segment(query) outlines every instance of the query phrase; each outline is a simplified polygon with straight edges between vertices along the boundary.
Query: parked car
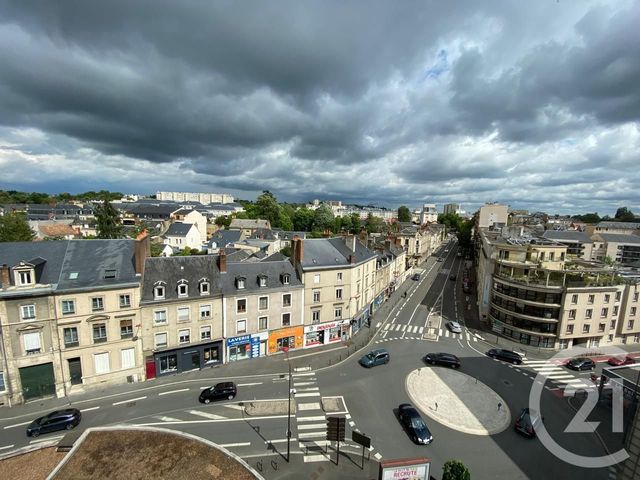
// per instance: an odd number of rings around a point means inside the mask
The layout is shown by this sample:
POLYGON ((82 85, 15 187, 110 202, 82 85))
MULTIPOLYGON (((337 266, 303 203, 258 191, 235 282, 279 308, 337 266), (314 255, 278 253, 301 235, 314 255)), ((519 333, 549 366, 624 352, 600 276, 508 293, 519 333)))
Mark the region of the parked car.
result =
POLYGON ((444 258, 442 257, 438 257, 437 260, 439 262, 443 262, 444 260, 444 258))
POLYGON ((456 278, 456 274, 451 274, 449 278, 450 280, 455 281, 457 277, 456 278))
POLYGON ((490 349, 486 354, 490 357, 516 364, 522 364, 522 357, 517 353, 509 350, 501 349, 490 349))
POLYGON ((413 273, 412 280, 419 281, 421 277, 421 274, 419 273, 415 273, 414 275, 413 273))
POLYGON ((608 359, 608 364, 614 366, 620 366, 624 365, 635 364, 636 363, 636 359, 630 356, 625 356, 624 358, 616 357, 612 357, 608 359))
POLYGON ((575 370, 579 371, 584 370, 594 370, 596 365, 594 361, 588 358, 584 357, 579 357, 573 359, 566 363, 566 367, 575 370))
POLYGON ((209 404, 213 400, 219 400, 226 399, 230 400, 234 398, 237 394, 237 389, 236 385, 232 382, 222 382, 214 385, 204 390, 200 393, 199 400, 202 403, 209 404))
POLYGON ((423 357, 423 362, 433 365, 438 365, 449 366, 453 368, 460 368, 461 363, 458 357, 452 354, 446 353, 429 353, 423 357))
POLYGON ((419 413, 414 407, 409 404, 404 403, 399 405, 398 410, 398 415, 402 424, 414 443, 425 445, 432 443, 433 437, 429 429, 419 413))
POLYGON ((462 252, 458 251, 457 253, 457 257, 462 257, 462 252))
POLYGON ((446 323, 446 327, 453 333, 462 333, 462 328, 460 324, 456 321, 450 321, 446 323))
POLYGON ((514 427, 516 431, 530 438, 536 438, 536 429, 545 419, 535 410, 524 408, 518 418, 515 422, 514 427))
POLYGON ((72 408, 67 409, 57 410, 36 419, 27 427, 26 431, 27 437, 36 437, 43 433, 47 433, 60 430, 70 430, 76 427, 81 422, 81 413, 78 409, 72 408))
POLYGON ((448 253, 449 251, 450 250, 446 249, 445 248, 444 253, 448 253))
POLYGON ((389 362, 390 358, 389 353, 384 349, 377 349, 372 351, 360 358, 359 363, 366 368, 370 368, 379 365, 385 364, 389 362))

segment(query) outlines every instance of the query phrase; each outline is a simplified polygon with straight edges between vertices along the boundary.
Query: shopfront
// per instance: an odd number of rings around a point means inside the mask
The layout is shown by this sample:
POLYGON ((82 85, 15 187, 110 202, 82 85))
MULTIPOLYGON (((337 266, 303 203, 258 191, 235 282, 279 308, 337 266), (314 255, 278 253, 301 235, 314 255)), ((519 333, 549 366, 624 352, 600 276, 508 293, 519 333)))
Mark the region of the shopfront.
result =
POLYGON ((384 303, 385 295, 384 291, 383 291, 374 299, 373 306, 373 310, 376 311, 380 308, 380 306, 384 303))
POLYGON ((296 327, 288 327, 270 332, 268 342, 268 352, 271 354, 280 351, 286 347, 290 349, 299 348, 303 347, 304 343, 304 326, 298 326, 296 327))
MULTIPOLYGON (((155 374, 158 376, 173 374, 202 368, 215 365, 222 362, 222 351, 223 345, 221 341, 217 341, 204 344, 190 345, 175 349, 170 349, 154 352, 155 374)), ((149 371, 149 366, 146 370, 149 371)))
POLYGON ((243 335, 236 337, 226 339, 227 345, 227 359, 229 362, 242 360, 252 358, 252 348, 251 335, 243 335))
POLYGON ((344 336, 348 334, 349 324, 348 320, 338 321, 308 326, 304 328, 305 336, 305 340, 304 347, 310 347, 332 343, 345 339, 344 336))
POLYGON ((373 306, 373 302, 354 319, 351 322, 352 335, 354 335, 364 326, 368 325, 368 322, 371 315, 371 307, 373 306))

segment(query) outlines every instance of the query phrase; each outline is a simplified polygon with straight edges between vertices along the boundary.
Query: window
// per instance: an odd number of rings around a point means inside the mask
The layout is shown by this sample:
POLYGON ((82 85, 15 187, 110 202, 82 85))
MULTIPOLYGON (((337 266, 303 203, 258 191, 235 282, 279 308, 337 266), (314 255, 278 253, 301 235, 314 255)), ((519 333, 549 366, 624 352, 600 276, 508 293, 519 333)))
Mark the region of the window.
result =
POLYGON ((190 341, 190 330, 188 329, 179 330, 178 336, 179 338, 179 343, 183 344, 184 343, 189 343, 190 341))
POLYGON ((582 333, 589 333, 590 329, 590 325, 586 324, 584 325, 583 326, 582 333))
POLYGON ((104 309, 104 301, 102 297, 95 297, 91 298, 91 305, 92 311, 103 311, 104 309))
POLYGON ((336 289, 336 299, 342 299, 342 288, 338 288, 340 289, 336 289))
POLYGON ((619 301, 621 298, 621 292, 619 291, 617 291, 615 295, 615 301, 619 301))
POLYGON ((116 270, 112 269, 107 269, 109 270, 105 270, 104 277, 104 279, 111 279, 116 278, 117 272, 116 270))
POLYGON ((159 310, 154 312, 153 314, 154 324, 163 324, 167 322, 166 310, 159 310))
POLYGON ((630 314, 631 316, 635 316, 636 314, 636 307, 631 307, 630 310, 630 314))
POLYGON ((343 279, 343 273, 341 272, 337 272, 337 281, 342 281, 343 279))
POLYGON ((606 325, 605 323, 600 323, 598 328, 598 332, 601 333, 605 331, 606 325))
POLYGON ((168 333, 165 332, 161 333, 156 333, 154 339, 155 347, 157 348, 166 347, 167 345, 167 334, 168 333))
POLYGON ((573 304, 577 304, 578 302, 578 296, 577 294, 573 294, 572 296, 571 303, 573 304))
POLYGON ((291 294, 283 294, 282 299, 282 306, 285 307, 289 307, 291 306, 292 298, 291 294))
POLYGON ((336 307, 334 310, 334 318, 337 319, 341 319, 342 317, 342 308, 340 307, 336 307))
POLYGON ((320 310, 312 310, 312 324, 316 324, 320 322, 320 310))
POLYGON ((200 329, 200 340, 210 340, 211 338, 211 326, 202 326, 200 329))
POLYGON ((94 358, 95 374, 102 374, 109 373, 110 369, 109 364, 109 352, 94 354, 94 358))
POLYGON ((592 318, 592 309, 587 309, 585 312, 585 318, 590 319, 592 318))
POLYGON ((595 296, 592 294, 591 293, 588 297, 588 304, 593 304, 594 302, 595 296))
POLYGON ((238 320, 236 324, 236 333, 245 333, 246 331, 246 320, 244 319, 242 320, 238 320))
POLYGON ((609 303, 610 301, 610 294, 605 294, 604 297, 604 303, 609 303))
POLYGON ((36 317, 35 312, 35 305, 23 305, 25 306, 21 306, 21 315, 22 319, 26 320, 29 319, 33 319, 36 317))
POLYGON ((260 317, 259 318, 259 330, 267 330, 268 328, 268 317, 264 316, 260 317))
POLYGON ((320 274, 315 274, 314 277, 314 284, 319 284, 320 282, 320 274))
POLYGON ((135 368, 135 348, 128 348, 121 350, 121 368, 124 369, 135 368))
POLYGON ((566 329, 566 333, 569 334, 573 334, 574 330, 574 325, 567 325, 566 329))
POLYGON ((1 392, 5 391, 6 387, 5 386, 4 376, 3 372, 0 372, 0 392, 1 392))
POLYGON ((606 318, 608 314, 608 308, 602 308, 601 311, 601 318, 606 318))
POLYGON ((64 345, 67 348, 75 347, 79 345, 78 334, 77 327, 69 327, 63 329, 63 333, 64 345))
POLYGON ((75 301, 73 300, 62 300, 62 311, 63 315, 76 313, 75 312, 75 301))
POLYGON ((315 290, 314 292, 313 290, 313 302, 320 302, 320 292, 319 290, 315 290))
POLYGON ((266 297, 260 297, 259 300, 259 309, 262 310, 268 309, 268 297, 264 296, 266 297))
POLYGON ((179 283, 177 288, 178 290, 178 296, 180 297, 184 297, 188 296, 188 285, 185 283, 179 283))
POLYGON ((267 277, 263 276, 259 276, 259 286, 262 287, 266 287, 267 285, 267 277))
POLYGON ((178 307, 177 310, 177 321, 180 322, 189 321, 190 317, 190 312, 189 307, 178 307))
POLYGON ((291 314, 289 313, 283 313, 282 316, 282 326, 290 326, 291 322, 291 314))
POLYGON ((637 302, 639 298, 640 292, 635 292, 633 296, 633 301, 636 302, 637 302))
POLYGON ((41 341, 39 332, 34 332, 30 333, 23 333, 23 339, 26 355, 37 354, 41 352, 41 341))
POLYGON ((616 324, 616 320, 612 320, 610 323, 610 329, 615 329, 616 324))
POLYGON ((120 308, 127 308, 131 307, 131 298, 129 294, 121 294, 123 295, 119 295, 119 302, 120 308))
POLYGON ((121 320, 120 323, 120 331, 121 339, 130 338, 134 337, 133 336, 133 326, 132 321, 133 320, 130 319, 126 320, 121 320))
POLYGON ((93 343, 102 343, 107 341, 107 337, 106 324, 104 323, 93 324, 92 332, 93 334, 93 343))
POLYGON ((627 325, 627 329, 632 329, 634 325, 634 320, 629 320, 627 325))
POLYGON ((238 299, 237 302, 237 313, 245 313, 247 304, 246 299, 238 299))
POLYGON ((576 311, 575 309, 571 309, 570 311, 569 309, 569 314, 568 318, 571 320, 575 319, 576 317, 576 311))
POLYGON ((597 339, 593 339, 590 346, 593 347, 598 347, 599 345, 599 341, 601 340, 597 339))
POLYGON ((244 289, 245 287, 245 278, 241 277, 240 277, 236 279, 236 283, 237 289, 244 289))
POLYGON ((618 315, 619 310, 619 306, 617 305, 616 304, 613 308, 612 314, 615 316, 618 315))
POLYGON ((200 319, 204 319, 212 317, 211 316, 211 305, 201 305, 200 308, 200 319))
POLYGON ((22 285, 28 285, 32 284, 32 280, 31 271, 26 271, 22 272, 19 272, 19 284, 22 285))
POLYGON ((609 334, 608 337, 608 342, 613 342, 614 336, 613 334, 609 334))
POLYGON ((635 334, 634 337, 634 343, 640 343, 640 334, 635 334))
POLYGON ((290 275, 288 274, 284 274, 282 277, 283 284, 285 285, 289 285, 290 283, 290 275))
POLYGON ((208 295, 210 291, 210 285, 208 282, 204 281, 200 283, 200 295, 208 295))
POLYGON ((164 299, 165 297, 165 286, 163 285, 158 285, 154 287, 154 299, 164 299))

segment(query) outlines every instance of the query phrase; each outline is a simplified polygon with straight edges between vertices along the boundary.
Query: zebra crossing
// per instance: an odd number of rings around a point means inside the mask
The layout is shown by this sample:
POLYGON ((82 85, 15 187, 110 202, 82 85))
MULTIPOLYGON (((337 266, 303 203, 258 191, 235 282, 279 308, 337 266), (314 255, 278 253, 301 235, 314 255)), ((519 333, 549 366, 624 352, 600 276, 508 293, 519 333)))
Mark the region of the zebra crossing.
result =
MULTIPOLYGON (((423 326, 404 324, 388 323, 383 326, 383 336, 374 343, 381 343, 396 340, 424 340, 423 336, 428 330, 423 326), (394 334, 402 334, 401 337, 394 336, 394 334)), ((471 342, 477 342, 485 339, 477 334, 472 332, 466 331, 461 334, 454 334, 447 329, 439 328, 437 329, 430 329, 432 333, 436 334, 436 341, 441 337, 464 340, 471 342)))
POLYGON ((578 377, 570 372, 563 366, 547 360, 531 360, 525 359, 520 367, 523 368, 528 368, 539 374, 543 375, 549 383, 553 384, 559 388, 564 389, 566 393, 574 392, 578 390, 591 389, 597 388, 595 384, 587 379, 578 377))
POLYGON ((386 324, 383 331, 394 332, 401 332, 401 333, 405 332, 409 334, 417 334, 422 335, 425 327, 420 326, 404 324, 396 324, 390 323, 392 324, 386 324))
POLYGON ((296 403, 296 413, 297 435, 299 446, 303 454, 304 463, 330 461, 329 456, 324 453, 326 441, 326 415, 322 407, 321 396, 317 382, 315 372, 293 373, 293 387, 295 391, 296 403))

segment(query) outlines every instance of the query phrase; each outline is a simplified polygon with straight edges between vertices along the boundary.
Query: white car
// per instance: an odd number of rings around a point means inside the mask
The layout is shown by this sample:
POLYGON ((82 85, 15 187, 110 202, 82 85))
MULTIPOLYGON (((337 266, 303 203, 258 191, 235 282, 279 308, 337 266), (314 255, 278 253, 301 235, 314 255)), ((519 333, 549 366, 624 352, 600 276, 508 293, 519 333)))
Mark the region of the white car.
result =
POLYGON ((462 333, 462 328, 460 324, 458 322, 454 321, 450 321, 446 323, 447 328, 453 333, 462 333))

